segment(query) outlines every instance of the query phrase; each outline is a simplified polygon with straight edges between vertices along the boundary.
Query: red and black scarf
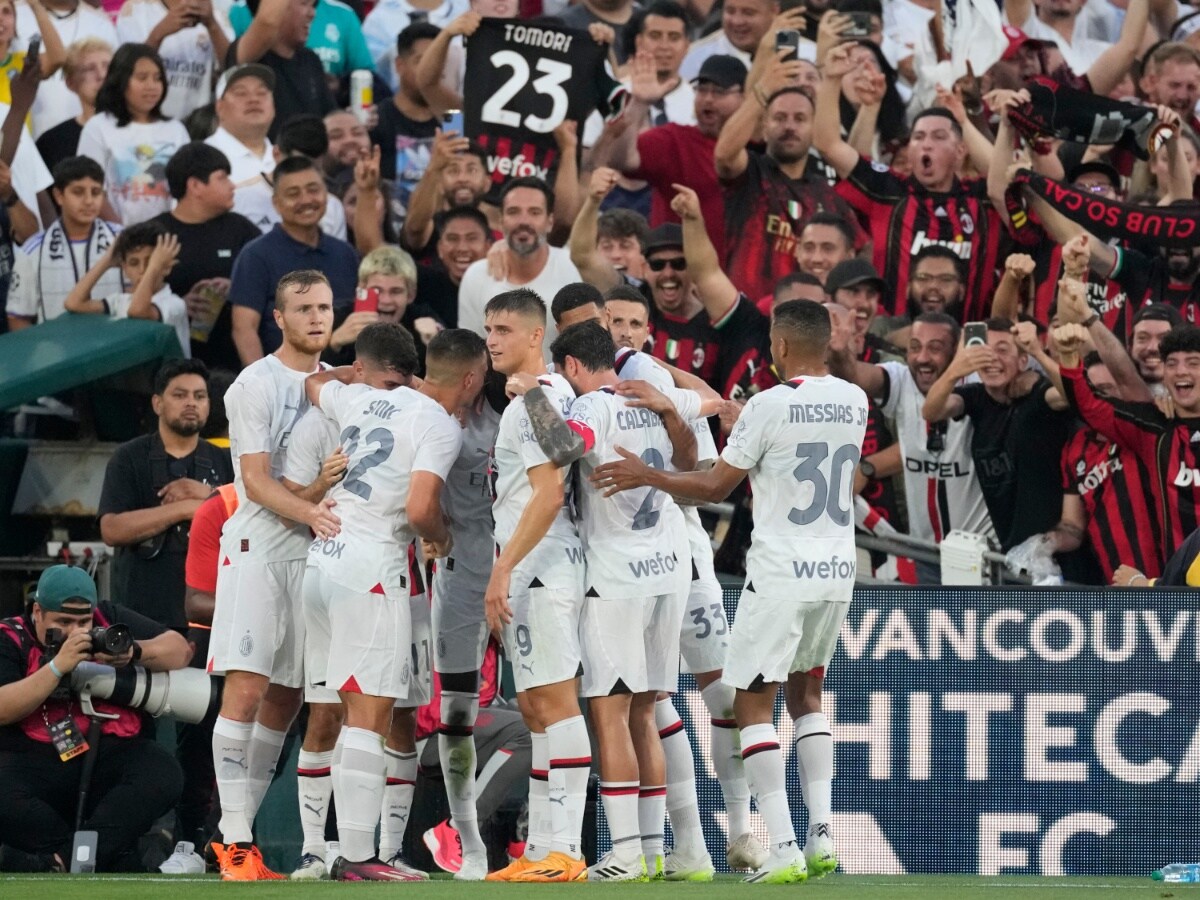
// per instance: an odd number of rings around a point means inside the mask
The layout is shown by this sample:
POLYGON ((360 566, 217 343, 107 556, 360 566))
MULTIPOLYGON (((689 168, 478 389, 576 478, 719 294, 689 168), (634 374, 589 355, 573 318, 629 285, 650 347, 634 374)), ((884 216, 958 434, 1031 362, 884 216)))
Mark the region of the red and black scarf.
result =
POLYGON ((1128 150, 1142 159, 1148 159, 1157 115, 1153 108, 1115 100, 1072 88, 1046 77, 1035 77, 1026 84, 1032 100, 1010 110, 1009 119, 1018 132, 1028 139, 1051 137, 1083 144, 1113 144, 1128 150))

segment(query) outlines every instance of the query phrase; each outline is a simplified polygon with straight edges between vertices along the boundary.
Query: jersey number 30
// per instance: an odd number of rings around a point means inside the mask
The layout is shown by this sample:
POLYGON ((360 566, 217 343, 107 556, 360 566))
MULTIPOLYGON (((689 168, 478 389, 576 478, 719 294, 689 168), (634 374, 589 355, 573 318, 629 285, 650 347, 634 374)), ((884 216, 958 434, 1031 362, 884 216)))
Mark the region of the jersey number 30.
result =
POLYGON ((798 482, 813 484, 813 495, 810 504, 803 509, 793 507, 787 517, 794 524, 804 526, 814 522, 826 511, 834 523, 840 526, 848 525, 852 517, 852 503, 843 509, 838 503, 843 490, 844 475, 847 470, 846 463, 851 463, 849 469, 851 479, 860 458, 860 448, 852 444, 843 445, 834 452, 830 466, 833 491, 820 466, 829 455, 829 445, 824 443, 799 443, 796 448, 796 456, 804 460, 792 470, 798 482))

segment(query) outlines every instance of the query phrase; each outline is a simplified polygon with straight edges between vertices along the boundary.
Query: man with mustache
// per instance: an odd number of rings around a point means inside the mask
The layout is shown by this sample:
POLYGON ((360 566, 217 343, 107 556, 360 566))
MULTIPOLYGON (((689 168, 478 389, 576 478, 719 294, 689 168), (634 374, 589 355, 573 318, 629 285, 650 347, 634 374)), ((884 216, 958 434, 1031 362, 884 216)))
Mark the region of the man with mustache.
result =
POLYGON ((324 273, 330 284, 335 308, 353 302, 357 280, 357 256, 350 245, 321 231, 320 222, 326 208, 327 194, 323 177, 312 160, 297 155, 281 161, 275 169, 273 203, 281 219, 268 233, 246 245, 233 266, 229 296, 233 306, 233 338, 243 365, 249 365, 280 348, 283 333, 271 312, 275 299, 276 286, 285 274, 302 269, 315 269, 324 273))
MULTIPOLYGON (((512 179, 505 184, 500 197, 501 223, 505 241, 502 266, 505 276, 503 280, 495 278, 488 272, 489 261, 485 259, 472 264, 463 276, 459 291, 458 326, 484 334, 484 311, 487 301, 498 294, 519 287, 526 287, 544 297, 552 297, 565 285, 582 280, 566 249, 548 246, 548 236, 554 224, 552 191, 542 179, 531 176, 512 179)), ((553 322, 548 319, 546 337, 548 343, 558 334, 553 322)))

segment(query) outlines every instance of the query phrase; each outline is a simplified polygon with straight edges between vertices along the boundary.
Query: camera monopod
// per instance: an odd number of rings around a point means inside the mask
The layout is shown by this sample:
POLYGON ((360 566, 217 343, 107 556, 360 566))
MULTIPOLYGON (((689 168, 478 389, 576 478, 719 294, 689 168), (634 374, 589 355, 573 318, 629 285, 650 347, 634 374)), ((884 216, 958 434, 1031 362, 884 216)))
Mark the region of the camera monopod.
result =
POLYGON ((98 831, 82 829, 88 795, 98 753, 103 718, 108 718, 101 714, 90 716, 87 737, 88 751, 83 761, 70 867, 71 874, 92 873, 96 870, 96 857, 98 845, 98 831))

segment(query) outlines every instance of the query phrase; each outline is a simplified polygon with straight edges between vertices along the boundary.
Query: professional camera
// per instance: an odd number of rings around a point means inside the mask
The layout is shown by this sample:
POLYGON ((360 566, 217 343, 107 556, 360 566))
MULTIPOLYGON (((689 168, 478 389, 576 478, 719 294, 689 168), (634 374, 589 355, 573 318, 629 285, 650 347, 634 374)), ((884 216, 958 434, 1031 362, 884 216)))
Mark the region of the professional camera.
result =
POLYGON ((70 689, 79 698, 81 707, 88 716, 107 717, 96 711, 91 702, 94 697, 122 706, 143 711, 154 717, 170 714, 181 722, 200 723, 216 702, 216 686, 208 674, 201 669, 187 668, 166 672, 153 672, 134 665, 117 668, 97 663, 81 662, 69 676, 70 689))
MULTIPOLYGON (((118 657, 132 649, 134 641, 129 627, 122 623, 116 623, 109 626, 96 626, 89 632, 92 654, 103 653, 118 657)), ((61 629, 51 628, 47 630, 45 644, 47 660, 52 659, 58 653, 64 641, 64 635, 61 629)))

